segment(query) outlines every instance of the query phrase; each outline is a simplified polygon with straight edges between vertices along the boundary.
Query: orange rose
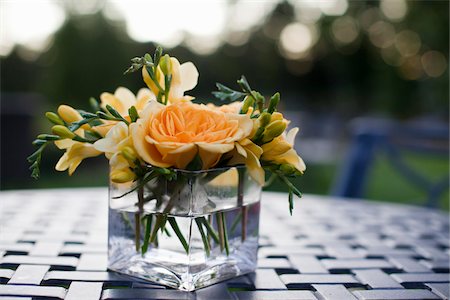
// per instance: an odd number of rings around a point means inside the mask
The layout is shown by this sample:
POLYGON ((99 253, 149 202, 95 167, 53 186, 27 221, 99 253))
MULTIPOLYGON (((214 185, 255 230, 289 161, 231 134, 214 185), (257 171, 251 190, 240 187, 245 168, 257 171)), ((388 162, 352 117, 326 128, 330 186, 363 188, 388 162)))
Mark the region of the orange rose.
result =
POLYGON ((203 105, 194 104, 189 102, 180 102, 166 106, 152 100, 137 122, 130 125, 131 134, 135 149, 140 157, 149 164, 160 167, 174 167, 184 169, 198 153, 203 163, 202 169, 207 169, 216 165, 222 155, 234 149, 235 143, 249 136, 253 127, 253 121, 246 115, 230 114, 210 109, 203 105))

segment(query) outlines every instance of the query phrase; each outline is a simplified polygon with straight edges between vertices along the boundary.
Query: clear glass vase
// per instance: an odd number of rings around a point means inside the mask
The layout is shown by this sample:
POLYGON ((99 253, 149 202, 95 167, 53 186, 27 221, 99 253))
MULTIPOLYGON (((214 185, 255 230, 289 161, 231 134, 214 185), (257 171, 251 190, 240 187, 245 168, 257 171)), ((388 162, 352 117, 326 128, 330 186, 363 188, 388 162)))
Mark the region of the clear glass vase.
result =
POLYGON ((132 184, 110 183, 108 269, 182 290, 191 291, 255 270, 257 258, 261 187, 249 176, 245 167, 238 167, 215 169, 203 171, 176 171, 176 179, 169 180, 162 176, 155 177, 138 189, 132 184))

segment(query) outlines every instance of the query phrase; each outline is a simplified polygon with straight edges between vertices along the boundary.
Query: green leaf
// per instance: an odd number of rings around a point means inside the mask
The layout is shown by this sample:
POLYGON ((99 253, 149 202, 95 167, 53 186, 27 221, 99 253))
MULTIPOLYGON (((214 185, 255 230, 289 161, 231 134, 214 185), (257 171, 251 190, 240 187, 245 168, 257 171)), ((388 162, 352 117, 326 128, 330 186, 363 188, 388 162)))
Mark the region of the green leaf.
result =
POLYGON ((141 254, 143 255, 147 252, 149 244, 151 230, 152 224, 152 215, 148 215, 144 218, 146 218, 146 226, 145 231, 143 244, 141 248, 141 254))
POLYGON ((206 235, 200 218, 196 218, 195 221, 199 230, 199 231, 201 235, 202 241, 204 245, 205 253, 206 251, 206 256, 209 257, 210 255, 210 247, 208 239, 206 235))
POLYGON ((152 63, 153 65, 153 60, 150 54, 148 53, 147 52, 144 56, 144 58, 146 61, 147 62, 152 63))
POLYGON ((38 139, 47 141, 51 141, 60 140, 61 138, 57 135, 43 134, 41 134, 37 136, 38 139))
POLYGON ((243 75, 242 74, 241 79, 240 79, 236 82, 241 86, 242 90, 246 92, 247 93, 251 93, 252 89, 251 89, 247 80, 245 76, 243 75))
POLYGON ((289 211, 291 216, 292 216, 293 206, 294 208, 293 199, 293 193, 291 189, 289 189, 289 194, 288 198, 289 204, 289 211))
POLYGON ((33 141, 32 144, 36 146, 41 146, 45 144, 46 143, 48 142, 46 140, 38 139, 37 139, 33 141))
POLYGON ((155 178, 158 176, 158 173, 157 173, 152 170, 153 171, 148 172, 143 178, 134 188, 127 192, 119 196, 116 196, 112 198, 114 199, 118 199, 130 194, 140 188, 144 186, 146 183, 155 178))
POLYGON ((247 94, 232 89, 222 84, 218 83, 216 83, 216 84, 218 91, 215 91, 211 93, 217 98, 222 101, 228 101, 232 102, 237 101, 245 96, 247 94))
POLYGON ((217 234, 214 229, 210 223, 205 217, 201 217, 201 219, 207 230, 209 235, 211 236, 216 243, 219 243, 219 238, 217 234))
POLYGON ((181 243, 186 253, 189 254, 189 246, 186 241, 178 226, 178 225, 174 217, 168 217, 168 220, 171 226, 181 243))
POLYGON ((35 179, 38 179, 40 176, 40 165, 43 151, 47 145, 47 141, 46 143, 42 144, 36 151, 27 158, 28 161, 31 165, 29 169, 32 171, 31 177, 35 179))
POLYGON ((98 117, 98 116, 94 114, 90 114, 89 112, 89 118, 83 119, 79 121, 75 122, 68 126, 69 130, 73 132, 77 130, 82 126, 85 124, 87 124, 92 121, 99 118, 98 117))
POLYGON ((196 154, 192 161, 187 165, 186 170, 193 171, 195 171, 202 170, 203 164, 203 163, 199 155, 197 154, 196 154))

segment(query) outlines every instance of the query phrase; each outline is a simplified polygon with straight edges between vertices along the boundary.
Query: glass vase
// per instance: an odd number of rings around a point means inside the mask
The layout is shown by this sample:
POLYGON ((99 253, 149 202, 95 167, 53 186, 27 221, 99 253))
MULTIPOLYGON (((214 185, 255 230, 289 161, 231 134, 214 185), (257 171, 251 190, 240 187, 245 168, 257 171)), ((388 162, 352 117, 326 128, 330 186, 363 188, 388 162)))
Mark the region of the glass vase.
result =
POLYGON ((181 290, 191 291, 231 278, 254 271, 256 267, 257 257, 261 188, 249 175, 244 166, 197 171, 176 170, 176 178, 169 179, 162 175, 154 178, 137 188, 136 184, 120 184, 110 183, 109 208, 109 233, 108 268, 117 272, 134 276, 181 290))

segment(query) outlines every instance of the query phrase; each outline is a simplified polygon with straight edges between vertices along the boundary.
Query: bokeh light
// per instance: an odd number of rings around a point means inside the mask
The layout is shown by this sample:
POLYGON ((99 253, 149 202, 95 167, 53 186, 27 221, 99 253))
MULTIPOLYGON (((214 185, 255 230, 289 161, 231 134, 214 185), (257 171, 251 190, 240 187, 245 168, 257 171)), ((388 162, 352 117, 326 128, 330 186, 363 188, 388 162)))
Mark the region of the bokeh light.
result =
POLYGON ((312 47, 315 40, 315 34, 311 28, 304 24, 300 23, 291 23, 284 28, 281 33, 280 38, 280 44, 282 52, 287 58, 294 59, 298 59, 304 57, 308 50, 312 47))
POLYGON ((408 80, 416 80, 422 77, 423 73, 420 56, 419 55, 415 55, 405 59, 404 63, 400 66, 399 70, 402 77, 408 80))
POLYGON ((395 29, 392 24, 389 23, 384 21, 379 21, 375 23, 369 28, 369 37, 372 43, 377 47, 382 48, 386 48, 392 45, 395 41, 396 34, 395 29))
POLYGON ((421 40, 418 34, 410 30, 404 30, 402 31, 396 35, 395 41, 395 45, 401 55, 407 57, 417 54, 420 49, 421 45, 421 40))
POLYGON ((423 68, 428 76, 433 77, 438 77, 442 75, 445 71, 447 68, 447 61, 445 57, 441 52, 437 51, 428 51, 421 57, 421 61, 423 68))
POLYGON ((332 34, 333 39, 339 44, 343 44, 343 45, 351 43, 356 40, 359 34, 359 30, 358 25, 355 19, 350 16, 343 16, 345 17, 340 17, 333 21, 331 28, 332 34))
POLYGON ((385 17, 392 21, 400 21, 404 19, 408 11, 408 8, 406 0, 382 0, 380 3, 380 8, 385 17))
POLYGON ((51 35, 61 26, 65 19, 65 15, 62 8, 48 1, 16 0, 18 1, 0 1, 0 55, 5 56, 12 50, 15 44, 22 44, 31 50, 38 51, 47 47, 51 41, 51 35))

